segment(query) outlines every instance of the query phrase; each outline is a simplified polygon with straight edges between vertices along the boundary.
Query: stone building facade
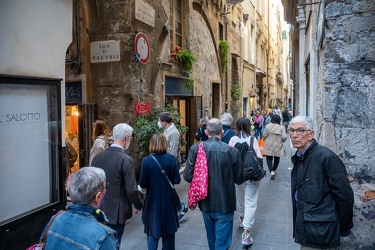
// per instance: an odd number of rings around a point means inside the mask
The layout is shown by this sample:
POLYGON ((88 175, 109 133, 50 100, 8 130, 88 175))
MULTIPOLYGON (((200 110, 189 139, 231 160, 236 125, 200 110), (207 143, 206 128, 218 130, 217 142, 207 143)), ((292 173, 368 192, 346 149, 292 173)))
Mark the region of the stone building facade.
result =
MULTIPOLYGON (((282 47, 280 26, 277 22, 273 28, 268 28, 274 23, 272 18, 277 16, 279 1, 251 1, 246 4, 229 4, 224 0, 157 1, 135 0, 109 1, 88 1, 75 0, 73 41, 67 53, 66 78, 68 82, 77 82, 82 85, 82 97, 79 102, 66 103, 74 109, 80 109, 79 105, 94 104, 96 108, 83 115, 103 119, 112 127, 119 122, 128 122, 131 126, 137 117, 134 113, 134 102, 149 102, 151 107, 163 107, 169 103, 179 107, 183 118, 181 124, 190 127, 186 139, 188 144, 184 152, 185 156, 189 147, 194 141, 195 130, 201 117, 218 117, 226 111, 231 112, 235 120, 245 113, 250 116, 250 110, 256 108, 267 109, 271 98, 276 104, 277 94, 284 95, 282 66, 277 61, 282 47), (114 60, 95 61, 93 52, 89 48, 95 44, 109 45, 111 43, 119 43, 119 50, 115 53, 118 58, 114 60), (150 56, 148 62, 143 65, 137 62, 134 49, 135 37, 140 31, 148 37, 150 56), (180 63, 174 58, 173 53, 181 47, 193 52, 197 60, 190 75, 184 74, 180 63), (221 40, 225 40, 229 45, 228 60, 224 72, 219 45, 221 40), (237 86, 241 88, 240 99, 233 99, 233 90, 237 86), (194 82, 192 90, 185 87, 187 78, 194 82), (268 12, 268 5, 273 6, 273 11, 268 12), (245 29, 249 36, 244 36, 245 29)), ((86 137, 81 137, 82 152, 83 166, 92 142, 86 137)), ((89 132, 91 119, 82 119, 87 122, 82 127, 89 132)), ((66 119, 66 126, 69 131, 70 121, 66 119)))
POLYGON ((373 153, 375 142, 375 114, 374 110, 375 86, 375 48, 374 44, 375 34, 375 1, 356 1, 348 0, 346 1, 283 1, 286 12, 286 18, 293 28, 292 35, 292 42, 293 66, 290 73, 295 85, 295 93, 294 114, 307 115, 313 117, 318 142, 330 148, 341 157, 347 168, 355 194, 354 217, 354 228, 350 237, 344 239, 347 249, 375 249, 374 235, 375 187, 374 181, 375 171, 375 157, 373 153))

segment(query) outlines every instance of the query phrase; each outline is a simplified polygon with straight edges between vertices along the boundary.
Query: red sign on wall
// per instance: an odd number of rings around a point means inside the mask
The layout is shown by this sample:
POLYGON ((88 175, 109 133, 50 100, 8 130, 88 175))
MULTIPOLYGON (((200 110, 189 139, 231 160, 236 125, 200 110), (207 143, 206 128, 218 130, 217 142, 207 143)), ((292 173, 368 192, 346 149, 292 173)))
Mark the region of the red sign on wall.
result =
POLYGON ((134 105, 134 110, 135 114, 140 114, 149 113, 150 111, 150 103, 148 102, 135 102, 134 105))

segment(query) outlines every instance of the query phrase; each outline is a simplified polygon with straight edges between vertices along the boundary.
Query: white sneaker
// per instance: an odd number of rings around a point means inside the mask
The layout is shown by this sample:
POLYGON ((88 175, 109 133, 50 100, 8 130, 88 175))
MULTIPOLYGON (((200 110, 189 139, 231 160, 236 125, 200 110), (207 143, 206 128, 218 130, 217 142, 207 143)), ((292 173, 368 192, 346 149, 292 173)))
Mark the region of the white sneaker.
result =
POLYGON ((249 246, 253 244, 253 240, 250 236, 250 232, 248 235, 245 235, 245 233, 242 233, 242 245, 247 246, 249 246))
POLYGON ((275 171, 271 171, 270 178, 271 179, 275 179, 276 173, 275 171))

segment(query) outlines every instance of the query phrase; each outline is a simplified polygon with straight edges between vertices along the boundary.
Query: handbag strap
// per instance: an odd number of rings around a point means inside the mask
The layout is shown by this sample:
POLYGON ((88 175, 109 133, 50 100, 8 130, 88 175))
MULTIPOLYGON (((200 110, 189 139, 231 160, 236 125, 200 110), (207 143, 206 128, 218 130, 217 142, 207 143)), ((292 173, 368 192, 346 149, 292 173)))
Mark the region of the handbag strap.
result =
POLYGON ((173 184, 171 182, 166 174, 165 170, 162 168, 158 161, 154 156, 153 154, 149 155, 153 158, 161 170, 162 173, 165 177, 169 183, 172 189, 175 189, 173 184))
POLYGON ((271 133, 275 128, 276 126, 277 128, 277 123, 272 129, 270 132, 271 133))
POLYGON ((45 243, 47 239, 48 233, 48 232, 54 221, 59 215, 65 212, 66 211, 61 210, 55 215, 54 215, 47 226, 47 227, 41 239, 41 242, 45 243))

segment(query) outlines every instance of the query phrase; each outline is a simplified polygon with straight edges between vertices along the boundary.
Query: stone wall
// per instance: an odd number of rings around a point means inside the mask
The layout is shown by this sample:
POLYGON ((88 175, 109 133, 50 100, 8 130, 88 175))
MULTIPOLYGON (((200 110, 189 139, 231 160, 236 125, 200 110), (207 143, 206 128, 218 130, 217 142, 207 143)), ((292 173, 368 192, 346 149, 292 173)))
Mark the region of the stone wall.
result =
POLYGON ((319 133, 318 138, 321 144, 328 146, 341 156, 352 178, 352 186, 355 192, 354 221, 353 234, 349 237, 343 238, 344 249, 375 249, 374 233, 375 209, 375 185, 370 183, 374 183, 375 169, 375 42, 375 1, 363 1, 347 0, 345 1, 329 1, 326 7, 326 13, 325 36, 322 48, 318 48, 318 62, 319 72, 317 78, 317 121, 319 133))

